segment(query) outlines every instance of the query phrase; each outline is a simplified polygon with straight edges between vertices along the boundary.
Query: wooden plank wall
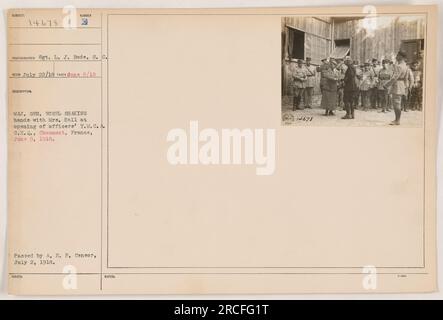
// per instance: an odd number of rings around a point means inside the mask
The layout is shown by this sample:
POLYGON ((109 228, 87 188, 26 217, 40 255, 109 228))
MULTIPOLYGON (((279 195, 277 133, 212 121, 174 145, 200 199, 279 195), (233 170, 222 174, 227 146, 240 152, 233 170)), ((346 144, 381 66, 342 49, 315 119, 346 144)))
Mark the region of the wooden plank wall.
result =
POLYGON ((399 50, 401 45, 402 40, 424 39, 425 33, 425 21, 424 17, 383 17, 380 21, 379 27, 372 32, 362 27, 364 21, 360 19, 334 23, 334 39, 351 39, 351 56, 353 60, 357 60, 361 63, 372 58, 382 59, 386 57, 393 58, 399 50))
POLYGON ((330 26, 332 19, 328 17, 301 17, 294 16, 290 17, 282 17, 282 29, 286 25, 293 27, 302 31, 320 36, 324 38, 330 38, 331 34, 330 26))

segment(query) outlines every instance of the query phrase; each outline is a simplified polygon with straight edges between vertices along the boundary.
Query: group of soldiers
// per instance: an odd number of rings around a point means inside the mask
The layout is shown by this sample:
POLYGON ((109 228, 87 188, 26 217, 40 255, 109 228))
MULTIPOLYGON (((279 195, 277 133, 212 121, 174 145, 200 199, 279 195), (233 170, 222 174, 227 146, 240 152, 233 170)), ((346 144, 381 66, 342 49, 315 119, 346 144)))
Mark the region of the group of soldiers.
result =
POLYGON ((312 108, 312 99, 316 83, 316 74, 320 73, 321 107, 325 109, 325 116, 333 116, 336 108, 343 108, 347 113, 341 119, 354 119, 354 110, 358 108, 364 111, 371 109, 378 109, 382 112, 388 112, 394 109, 395 119, 391 124, 396 125, 400 124, 401 111, 416 110, 422 110, 422 84, 423 70, 421 57, 422 52, 417 60, 407 64, 406 53, 399 51, 394 61, 387 59, 379 61, 375 58, 362 64, 352 60, 349 55, 343 59, 325 58, 319 66, 311 65, 311 58, 306 58, 306 62, 299 59, 293 59, 289 65, 290 83, 293 99, 293 110, 302 109, 302 98, 304 103, 304 108, 312 108))

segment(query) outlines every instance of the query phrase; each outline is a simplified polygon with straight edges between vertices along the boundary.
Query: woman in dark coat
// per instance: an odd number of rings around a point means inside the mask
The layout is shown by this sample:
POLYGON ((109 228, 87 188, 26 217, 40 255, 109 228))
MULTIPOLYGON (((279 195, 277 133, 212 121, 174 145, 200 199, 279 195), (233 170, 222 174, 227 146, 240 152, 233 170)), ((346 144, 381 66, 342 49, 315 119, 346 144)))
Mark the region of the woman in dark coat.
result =
POLYGON ((325 109, 325 114, 326 116, 330 115, 334 115, 334 111, 336 107, 337 103, 337 87, 339 76, 335 69, 335 63, 332 59, 326 68, 322 72, 322 76, 324 80, 321 103, 321 107, 325 109))

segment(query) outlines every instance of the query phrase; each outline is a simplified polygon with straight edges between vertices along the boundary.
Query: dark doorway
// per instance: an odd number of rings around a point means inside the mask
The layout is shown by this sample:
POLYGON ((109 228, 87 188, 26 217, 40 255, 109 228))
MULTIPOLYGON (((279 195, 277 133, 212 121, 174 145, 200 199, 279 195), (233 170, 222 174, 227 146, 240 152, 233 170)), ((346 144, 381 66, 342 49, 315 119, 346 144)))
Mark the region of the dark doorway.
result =
POLYGON ((295 59, 305 59, 305 52, 304 48, 305 44, 305 33, 299 30, 290 28, 290 36, 292 39, 292 48, 290 58, 295 59))
POLYGON ((334 40, 335 46, 335 47, 339 47, 348 48, 347 54, 345 55, 350 55, 350 39, 337 39, 339 40, 334 40))
POLYGON ((334 43, 334 49, 330 55, 330 57, 337 59, 342 59, 346 56, 350 55, 350 39, 341 39, 339 40, 335 40, 334 43))
POLYGON ((420 51, 424 50, 424 39, 416 39, 412 40, 403 40, 401 46, 401 50, 405 52, 407 57, 407 62, 410 63, 418 59, 419 59, 419 55, 420 51))

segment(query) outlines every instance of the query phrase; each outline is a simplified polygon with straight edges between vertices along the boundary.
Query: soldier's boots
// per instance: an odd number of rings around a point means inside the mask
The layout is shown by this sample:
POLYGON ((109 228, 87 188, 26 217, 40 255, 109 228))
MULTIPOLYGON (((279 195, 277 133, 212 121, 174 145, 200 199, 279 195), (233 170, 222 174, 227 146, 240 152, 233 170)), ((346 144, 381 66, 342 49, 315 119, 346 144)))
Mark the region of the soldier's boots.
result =
POLYGON ((353 107, 348 105, 349 106, 345 106, 346 114, 346 115, 341 118, 343 119, 354 119, 354 109, 353 107))
POLYGON ((301 110, 302 108, 299 107, 301 101, 301 97, 294 97, 293 104, 293 111, 297 110, 301 110))

